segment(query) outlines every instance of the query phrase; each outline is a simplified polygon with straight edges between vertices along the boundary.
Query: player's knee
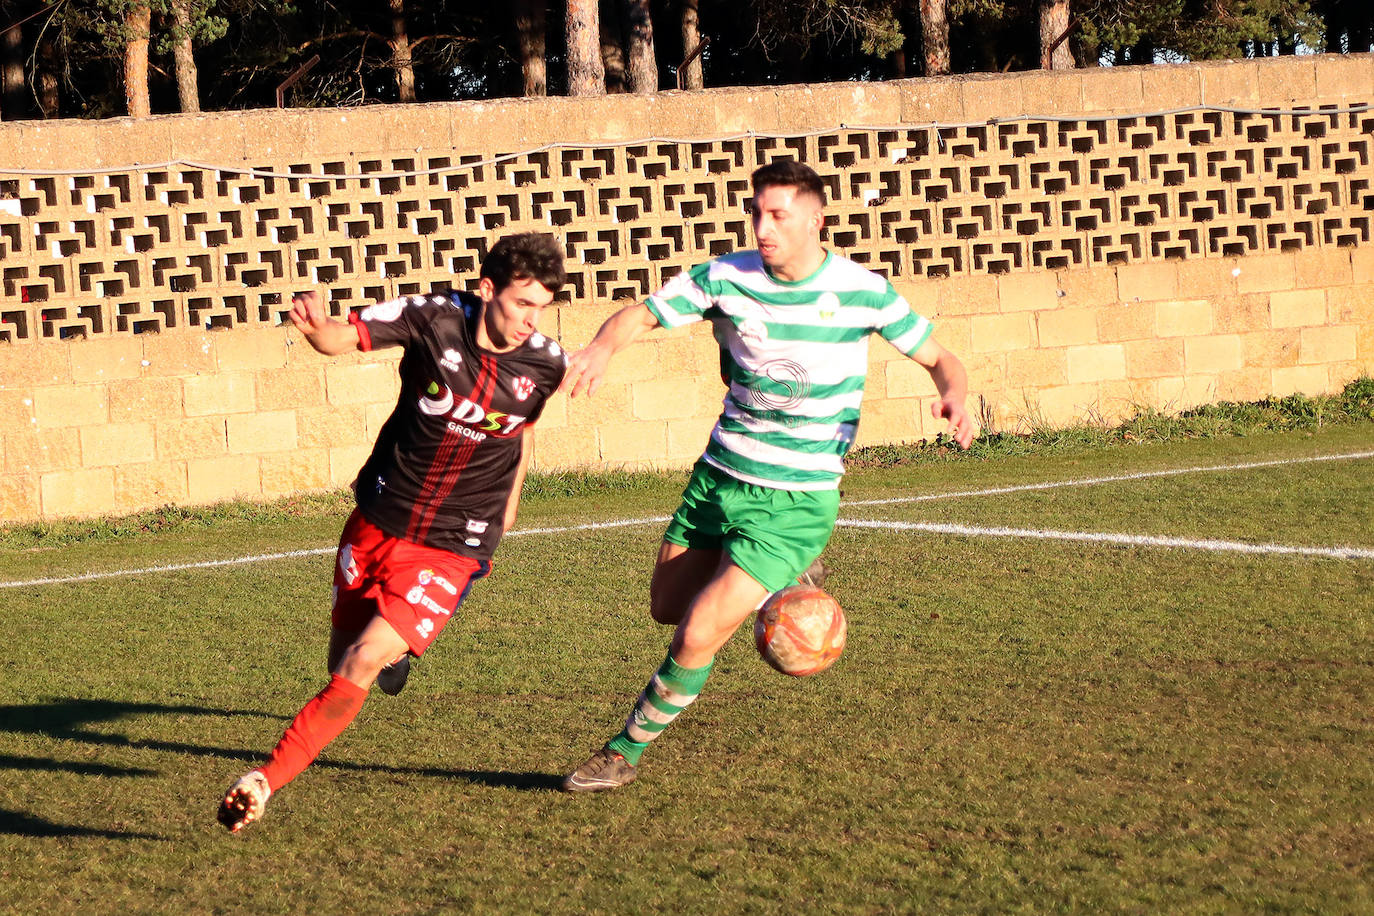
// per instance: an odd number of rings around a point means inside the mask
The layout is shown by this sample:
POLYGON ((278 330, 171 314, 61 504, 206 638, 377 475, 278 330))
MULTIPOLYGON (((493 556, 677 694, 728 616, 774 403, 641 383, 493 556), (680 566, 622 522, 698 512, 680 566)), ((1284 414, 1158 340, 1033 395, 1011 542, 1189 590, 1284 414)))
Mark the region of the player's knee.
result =
POLYGON ((350 680, 357 682, 374 678, 392 659, 386 657, 387 653, 379 646, 366 642, 355 642, 344 650, 335 671, 350 680))
POLYGON ((686 655, 714 655, 729 638, 731 632, 723 632, 713 624, 695 620, 679 628, 675 640, 686 655))

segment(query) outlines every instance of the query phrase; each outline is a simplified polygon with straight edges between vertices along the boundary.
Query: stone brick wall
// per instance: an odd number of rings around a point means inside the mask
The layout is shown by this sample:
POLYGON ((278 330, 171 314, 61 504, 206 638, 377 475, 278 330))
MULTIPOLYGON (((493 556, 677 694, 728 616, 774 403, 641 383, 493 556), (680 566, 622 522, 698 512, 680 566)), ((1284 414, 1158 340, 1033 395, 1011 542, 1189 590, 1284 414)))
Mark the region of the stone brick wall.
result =
MULTIPOLYGON (((1332 390, 1374 366, 1374 110, 1374 56, 1356 54, 1213 64, 617 97, 158 117, 139 122, 4 122, 0 139, 0 521, 87 515, 246 496, 260 498, 348 483, 396 397, 394 353, 323 360, 279 324, 294 289, 328 290, 338 316, 380 298, 469 282, 490 242, 509 230, 548 229, 566 244, 574 279, 544 327, 570 348, 584 344, 612 310, 712 254, 748 243, 748 172, 780 154, 803 157, 830 183, 828 244, 889 277, 969 366, 975 398, 998 425, 1120 415, 1140 405, 1174 409, 1217 399, 1332 390)), ((698 454, 722 396, 710 333, 704 327, 657 336, 623 353, 596 399, 552 403, 538 429, 536 465, 685 465, 698 454)), ((875 341, 860 444, 933 435, 928 376, 875 341)))

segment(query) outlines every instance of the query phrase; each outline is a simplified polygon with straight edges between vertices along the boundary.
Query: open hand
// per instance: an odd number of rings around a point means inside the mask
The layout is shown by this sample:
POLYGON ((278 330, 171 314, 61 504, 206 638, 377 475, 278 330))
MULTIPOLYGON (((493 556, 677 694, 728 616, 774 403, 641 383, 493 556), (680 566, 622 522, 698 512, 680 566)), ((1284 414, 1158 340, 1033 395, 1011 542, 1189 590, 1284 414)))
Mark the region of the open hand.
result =
POLYGON ((932 403, 932 413, 935 418, 948 420, 949 424, 949 430, 952 437, 961 449, 966 449, 970 446, 974 433, 973 422, 962 400, 950 399, 942 399, 932 403))

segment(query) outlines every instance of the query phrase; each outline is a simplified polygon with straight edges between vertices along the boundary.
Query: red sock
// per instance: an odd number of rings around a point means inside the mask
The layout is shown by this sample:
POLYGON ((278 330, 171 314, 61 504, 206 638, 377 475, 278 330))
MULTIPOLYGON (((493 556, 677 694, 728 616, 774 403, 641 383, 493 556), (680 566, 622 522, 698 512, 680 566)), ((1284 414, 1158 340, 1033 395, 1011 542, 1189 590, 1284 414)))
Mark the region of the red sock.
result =
POLYGON ((335 673, 329 684, 301 710, 271 753, 266 763, 259 768, 271 789, 276 791, 293 779, 314 761, 321 751, 350 724, 362 708, 368 692, 335 673))

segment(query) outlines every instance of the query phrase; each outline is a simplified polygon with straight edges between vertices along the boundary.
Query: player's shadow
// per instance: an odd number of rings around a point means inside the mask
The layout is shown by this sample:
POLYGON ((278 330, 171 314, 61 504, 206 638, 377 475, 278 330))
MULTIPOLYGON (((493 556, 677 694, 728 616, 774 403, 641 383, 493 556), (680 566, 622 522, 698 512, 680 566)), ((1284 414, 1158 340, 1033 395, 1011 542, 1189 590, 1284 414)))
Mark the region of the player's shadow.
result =
MULTIPOLYGON (((258 711, 213 709, 199 706, 72 698, 52 698, 40 704, 0 706, 0 731, 37 735, 104 746, 219 757, 258 764, 264 755, 259 751, 159 739, 133 739, 113 731, 96 729, 130 715, 166 715, 247 716, 283 720, 283 716, 258 711)), ((485 786, 537 791, 559 789, 561 776, 543 773, 448 769, 433 767, 408 767, 322 759, 312 765, 322 769, 459 779, 485 786)), ((63 770, 81 775, 154 776, 157 771, 84 763, 73 763, 43 758, 24 758, 0 755, 0 769, 36 769, 63 770)))
POLYGON ((166 837, 151 834, 114 830, 99 829, 80 826, 59 824, 21 812, 0 808, 0 834, 32 837, 36 838, 51 837, 89 837, 113 839, 166 840, 166 837))
MULTIPOLYGON (((262 713, 215 710, 192 706, 174 706, 93 699, 55 698, 41 703, 22 705, 0 706, 0 733, 27 734, 107 746, 202 752, 209 750, 171 742, 135 740, 123 735, 95 729, 131 714, 267 715, 262 713)), ((0 833, 33 837, 93 837, 115 839, 166 839, 152 834, 57 823, 34 814, 0 808, 0 833)), ((104 777, 146 777, 159 775, 156 770, 97 762, 61 760, 49 757, 0 754, 0 771, 61 771, 81 776, 104 777)), ((249 755, 241 751, 225 750, 229 754, 249 755)))
MULTIPOLYGON (((0 731, 29 734, 106 746, 198 754, 210 754, 245 760, 256 759, 257 755, 243 749, 210 747, 160 739, 133 739, 114 732, 95 730, 94 726, 107 725, 127 716, 140 714, 169 715, 247 716, 273 718, 281 717, 261 712, 214 709, 197 706, 70 698, 52 698, 42 703, 24 705, 0 706, 0 731)), ((53 769, 68 769, 61 761, 51 761, 53 769)), ((123 775, 156 775, 143 771, 123 775)))

